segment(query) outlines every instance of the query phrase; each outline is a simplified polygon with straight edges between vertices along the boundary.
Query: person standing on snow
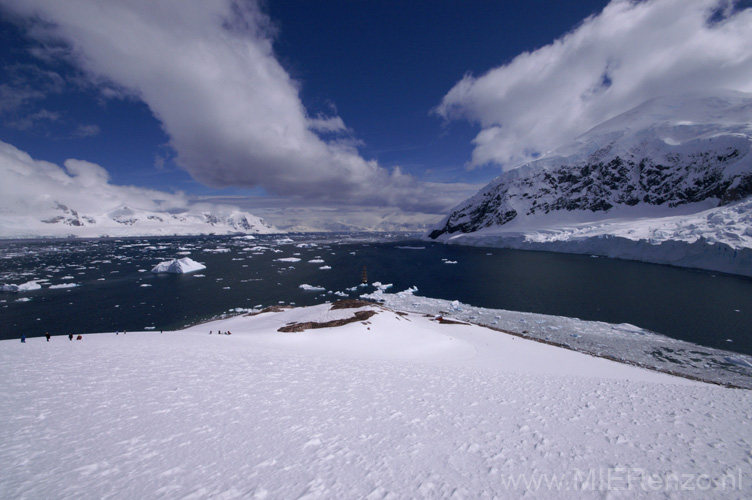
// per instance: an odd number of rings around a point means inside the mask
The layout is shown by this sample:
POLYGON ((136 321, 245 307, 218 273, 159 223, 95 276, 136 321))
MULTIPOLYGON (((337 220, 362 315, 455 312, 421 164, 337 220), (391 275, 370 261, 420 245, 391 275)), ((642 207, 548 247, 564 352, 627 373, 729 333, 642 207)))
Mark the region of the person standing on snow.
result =
POLYGON ((50 340, 50 335, 47 331, 45 334, 47 341, 48 343, 50 340))
POLYGON ((22 334, 21 341, 21 343, 26 343, 26 338, 25 334, 22 334))

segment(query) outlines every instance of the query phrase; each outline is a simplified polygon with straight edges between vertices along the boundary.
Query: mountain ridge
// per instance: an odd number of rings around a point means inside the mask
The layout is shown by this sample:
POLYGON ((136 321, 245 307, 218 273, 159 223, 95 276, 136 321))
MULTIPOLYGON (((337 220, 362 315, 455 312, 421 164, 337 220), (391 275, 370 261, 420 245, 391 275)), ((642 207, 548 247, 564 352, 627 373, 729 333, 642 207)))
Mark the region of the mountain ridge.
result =
POLYGON ((194 209, 175 213, 144 210, 123 205, 103 213, 85 213, 58 202, 53 202, 53 208, 39 214, 13 215, 0 214, 0 238, 69 237, 105 237, 195 235, 215 234, 219 235, 236 234, 266 234, 283 232, 255 215, 235 209, 229 210, 194 209))

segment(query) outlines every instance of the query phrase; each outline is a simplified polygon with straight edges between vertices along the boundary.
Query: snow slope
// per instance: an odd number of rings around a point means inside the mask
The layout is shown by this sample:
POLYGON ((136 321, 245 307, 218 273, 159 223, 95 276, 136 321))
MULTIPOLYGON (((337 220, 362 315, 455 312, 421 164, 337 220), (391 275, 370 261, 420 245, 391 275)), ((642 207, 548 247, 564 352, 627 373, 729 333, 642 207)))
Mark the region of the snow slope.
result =
POLYGON ((0 498, 100 499, 105 498, 366 498, 539 498, 740 498, 752 494, 752 433, 750 427, 751 392, 697 383, 501 334, 478 326, 439 323, 420 314, 402 315, 370 305, 376 316, 335 328, 281 334, 275 330, 291 322, 342 320, 354 314, 354 309, 332 310, 327 305, 233 318, 173 332, 85 335, 81 342, 59 337, 0 342, 0 358, 5 374, 0 404, 0 498))
POLYGON ((535 161, 504 173, 470 199, 461 204, 430 233, 429 237, 447 242, 597 254, 752 275, 752 120, 752 95, 729 91, 710 96, 693 94, 653 99, 596 127, 573 142, 547 154, 535 161))
POLYGON ((394 310, 435 315, 449 315, 459 320, 488 327, 525 338, 533 339, 553 345, 662 372, 732 387, 752 389, 752 356, 704 346, 659 334, 628 323, 615 324, 560 316, 480 307, 449 300, 418 296, 416 287, 394 293, 384 293, 393 285, 382 285, 374 283, 378 290, 359 296, 365 299, 376 301, 394 310))

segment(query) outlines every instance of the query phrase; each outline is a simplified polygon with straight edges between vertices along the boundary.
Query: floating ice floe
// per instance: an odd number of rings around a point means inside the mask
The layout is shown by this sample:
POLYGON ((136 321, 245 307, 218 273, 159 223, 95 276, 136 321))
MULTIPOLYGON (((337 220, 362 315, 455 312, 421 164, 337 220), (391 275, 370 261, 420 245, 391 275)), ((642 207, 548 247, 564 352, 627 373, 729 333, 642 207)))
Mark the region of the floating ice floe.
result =
POLYGON ((286 258, 281 258, 275 259, 276 261, 285 262, 297 262, 301 261, 301 259, 297 257, 284 257, 286 258))
POLYGON ((174 259, 170 261, 166 261, 159 264, 152 269, 152 273, 189 273, 207 268, 205 266, 187 257, 180 259, 174 259))
POLYGON ((310 284, 303 284, 299 285, 299 288, 304 290, 307 291, 322 291, 320 292, 326 291, 326 289, 322 287, 309 285, 310 284))
POLYGON ((18 285, 16 284, 10 284, 0 285, 0 291, 7 292, 12 292, 14 293, 28 291, 41 289, 41 285, 35 280, 18 285))
POLYGON ((373 285, 377 290, 382 292, 393 286, 393 284, 383 284, 379 281, 372 283, 372 287, 373 285))
POLYGON ((53 285, 49 286, 49 289, 60 289, 71 288, 79 286, 79 284, 73 283, 63 283, 61 284, 53 285))
POLYGON ((324 266, 320 266, 319 269, 322 270, 330 270, 331 268, 331 266, 325 265, 324 266))

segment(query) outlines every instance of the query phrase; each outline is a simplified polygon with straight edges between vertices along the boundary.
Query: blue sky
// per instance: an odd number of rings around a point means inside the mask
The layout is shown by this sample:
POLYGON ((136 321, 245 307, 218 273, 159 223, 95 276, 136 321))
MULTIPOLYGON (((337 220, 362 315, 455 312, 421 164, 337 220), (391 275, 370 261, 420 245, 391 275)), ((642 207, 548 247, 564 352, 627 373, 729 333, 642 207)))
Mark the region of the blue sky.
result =
POLYGON ((602 121, 663 93, 721 88, 752 92, 750 52, 750 1, 705 0, 594 1, 397 1, 291 0, 262 2, 221 0, 202 2, 126 0, 101 4, 92 0, 0 0, 0 140, 39 160, 61 166, 71 157, 104 168, 108 183, 178 194, 187 203, 199 197, 233 203, 282 218, 284 207, 325 206, 346 210, 381 210, 437 216, 501 173, 564 143, 602 121))
POLYGON ((601 11, 607 1, 554 2, 543 0, 525 2, 459 1, 384 1, 348 2, 339 0, 318 2, 295 1, 270 2, 266 5, 271 18, 277 22, 280 30, 275 48, 280 59, 294 78, 302 83, 302 100, 310 111, 328 113, 330 103, 335 103, 339 115, 363 142, 361 153, 387 167, 399 165, 415 175, 439 181, 487 182, 499 173, 499 166, 490 166, 481 172, 468 172, 464 168, 472 150, 471 141, 478 129, 467 122, 444 123, 441 117, 431 113, 448 90, 467 73, 482 74, 522 53, 546 45, 570 30, 586 17, 601 11))

